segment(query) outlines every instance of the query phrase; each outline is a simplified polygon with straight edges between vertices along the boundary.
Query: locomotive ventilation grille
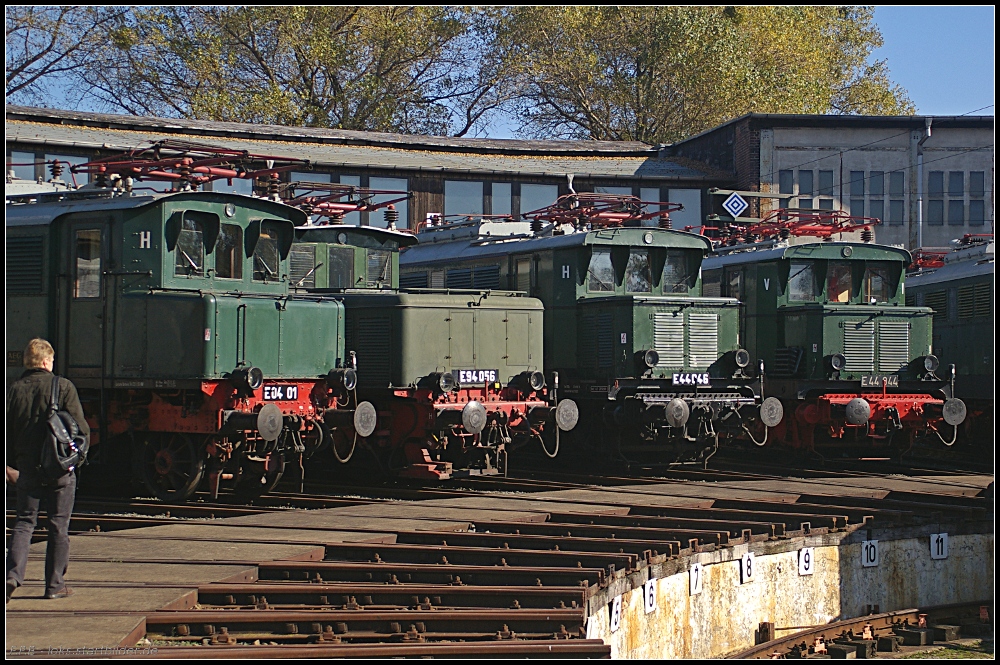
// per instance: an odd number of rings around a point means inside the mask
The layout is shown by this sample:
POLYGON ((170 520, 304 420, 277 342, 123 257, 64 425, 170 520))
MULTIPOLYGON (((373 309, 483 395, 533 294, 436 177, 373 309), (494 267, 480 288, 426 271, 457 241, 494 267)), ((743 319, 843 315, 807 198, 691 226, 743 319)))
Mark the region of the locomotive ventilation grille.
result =
POLYGON ((658 367, 671 368, 706 368, 718 358, 718 316, 714 313, 688 313, 677 315, 667 312, 659 312, 654 315, 654 347, 660 357, 658 367), (687 328, 687 338, 685 341, 685 323, 687 328))
POLYGON ((873 320, 864 322, 844 322, 844 354, 846 358, 845 372, 874 372, 875 326, 873 320))
POLYGON ((585 316, 582 321, 581 354, 581 364, 594 369, 613 369, 614 353, 613 315, 609 314, 585 316))
POLYGON ((43 284, 42 267, 42 237, 8 237, 6 251, 7 265, 7 289, 9 295, 41 293, 43 284))
POLYGON ((785 347, 776 349, 774 366, 770 373, 775 376, 784 376, 789 377, 797 375, 804 355, 802 347, 785 347))
POLYGON ((895 372, 909 363, 909 323, 905 321, 880 321, 878 327, 878 363, 880 372, 895 372))

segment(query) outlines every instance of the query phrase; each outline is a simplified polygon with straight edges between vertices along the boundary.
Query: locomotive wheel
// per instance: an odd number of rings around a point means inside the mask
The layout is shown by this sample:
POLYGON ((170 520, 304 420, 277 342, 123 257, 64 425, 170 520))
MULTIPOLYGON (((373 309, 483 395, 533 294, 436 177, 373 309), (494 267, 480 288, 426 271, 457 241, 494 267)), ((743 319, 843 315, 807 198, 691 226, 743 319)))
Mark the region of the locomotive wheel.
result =
POLYGON ((271 453, 269 460, 245 458, 241 459, 241 468, 240 477, 235 488, 236 494, 243 499, 253 499, 273 490, 280 480, 285 469, 285 459, 280 453, 271 453))
POLYGON ((165 434, 150 434, 144 444, 142 469, 144 481, 149 490, 163 501, 185 501, 194 494, 203 476, 205 468, 205 451, 193 441, 188 435, 180 433, 167 433, 165 434))

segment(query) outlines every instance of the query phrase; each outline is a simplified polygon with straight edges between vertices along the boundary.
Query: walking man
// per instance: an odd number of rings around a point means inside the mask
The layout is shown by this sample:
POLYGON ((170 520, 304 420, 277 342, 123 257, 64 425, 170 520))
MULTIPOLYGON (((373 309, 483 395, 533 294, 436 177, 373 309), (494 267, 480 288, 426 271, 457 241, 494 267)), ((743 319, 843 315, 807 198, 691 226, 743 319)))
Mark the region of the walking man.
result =
MULTIPOLYGON (((17 516, 9 546, 6 568, 6 598, 7 602, 16 588, 23 585, 31 537, 35 528, 40 507, 44 508, 48 516, 48 535, 45 564, 45 597, 50 599, 67 597, 73 593, 63 580, 68 566, 69 548, 68 528, 75 498, 76 476, 72 471, 55 480, 46 480, 38 470, 52 394, 54 350, 48 341, 37 338, 30 341, 23 353, 24 374, 9 389, 7 411, 8 434, 7 441, 7 481, 15 483, 17 494, 17 516)), ((70 413, 88 440, 90 432, 75 386, 67 378, 59 378, 59 409, 70 413)))

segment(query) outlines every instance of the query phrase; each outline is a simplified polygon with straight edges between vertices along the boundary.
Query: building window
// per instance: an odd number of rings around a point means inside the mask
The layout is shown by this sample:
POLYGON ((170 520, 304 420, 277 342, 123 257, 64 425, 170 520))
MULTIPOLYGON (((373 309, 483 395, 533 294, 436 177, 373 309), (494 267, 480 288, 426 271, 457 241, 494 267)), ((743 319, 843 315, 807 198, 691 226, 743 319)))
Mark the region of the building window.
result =
MULTIPOLYGON (((640 188, 640 199, 645 202, 660 202, 660 188, 640 188)), ((659 210, 658 206, 654 208, 649 208, 649 211, 659 210)))
POLYGON ((34 181, 36 179, 35 172, 35 157, 34 153, 22 152, 11 152, 8 158, 8 172, 13 174, 15 178, 34 181))
POLYGON ((948 188, 948 195, 951 197, 964 197, 964 172, 958 171, 949 171, 948 188))
POLYGON ((942 197, 944 194, 944 172, 938 171, 930 171, 928 177, 928 196, 935 197, 942 197))
POLYGON ((820 170, 818 175, 819 185, 819 195, 833 196, 834 191, 834 177, 833 179, 834 172, 831 170, 820 170))
POLYGON ((870 208, 869 216, 881 220, 885 221, 884 208, 884 201, 880 199, 878 200, 870 200, 869 204, 870 208))
POLYGON ((834 199, 819 199, 819 210, 834 210, 834 199))
POLYGON ((451 181, 445 180, 445 215, 463 215, 478 216, 483 214, 483 183, 468 181, 451 181))
POLYGON ((981 171, 974 171, 969 173, 970 179, 970 197, 977 198, 983 198, 985 195, 985 173, 981 171))
POLYGON ((983 200, 971 200, 969 203, 969 226, 985 226, 985 208, 983 200))
POLYGON ((621 196, 628 196, 632 195, 633 191, 631 187, 611 186, 596 186, 593 192, 600 194, 609 194, 621 196))
POLYGON ((869 178, 869 194, 873 197, 880 197, 884 195, 884 172, 880 171, 871 171, 869 178))
MULTIPOLYGON (((361 176, 349 175, 340 175, 338 178, 339 184, 343 185, 347 185, 361 188, 361 176)), ((352 212, 344 216, 344 223, 357 226, 361 225, 361 212, 352 212)))
POLYGON ((850 193, 851 197, 863 197, 865 193, 865 176, 864 171, 851 171, 850 176, 851 180, 850 185, 850 193))
POLYGON ((853 217, 865 217, 865 199, 850 199, 850 215, 853 217))
POLYGON ((698 189, 669 189, 666 201, 682 204, 684 208, 669 215, 674 229, 681 229, 687 226, 700 227, 705 223, 702 214, 702 191, 698 189))
MULTIPOLYGON (((396 191, 405 193, 408 189, 408 179, 370 177, 369 182, 370 189, 396 191)), ((409 224, 408 209, 408 202, 404 200, 393 205, 398 213, 397 227, 407 228, 409 224)), ((384 214, 369 214, 368 225, 386 229, 388 225, 385 220, 384 208, 380 211, 384 214)), ((379 203, 399 198, 400 194, 380 194, 373 198, 374 202, 379 203)))
POLYGON ((491 214, 496 215, 512 215, 512 187, 510 183, 498 183, 494 182, 491 186, 492 191, 491 198, 492 207, 491 214))
POLYGON ((949 200, 948 205, 948 225, 958 225, 960 226, 964 224, 964 201, 960 199, 958 200, 949 200))
POLYGON ((558 197, 558 185, 521 184, 520 203, 520 213, 523 214, 547 207, 555 203, 558 197))
POLYGON ((799 200, 798 207, 804 209, 812 209, 814 206, 813 199, 809 198, 800 198, 799 200))
POLYGON ((904 196, 904 171, 895 171, 890 173, 889 196, 904 196))
POLYGON ((799 170, 799 196, 811 196, 813 193, 813 171, 807 171, 799 170))
POLYGON ((902 225, 904 221, 903 217, 904 213, 904 200, 890 200, 889 207, 888 224, 902 225))
POLYGON ((944 201, 940 199, 933 199, 928 201, 927 216, 928 225, 943 225, 944 221, 944 201))

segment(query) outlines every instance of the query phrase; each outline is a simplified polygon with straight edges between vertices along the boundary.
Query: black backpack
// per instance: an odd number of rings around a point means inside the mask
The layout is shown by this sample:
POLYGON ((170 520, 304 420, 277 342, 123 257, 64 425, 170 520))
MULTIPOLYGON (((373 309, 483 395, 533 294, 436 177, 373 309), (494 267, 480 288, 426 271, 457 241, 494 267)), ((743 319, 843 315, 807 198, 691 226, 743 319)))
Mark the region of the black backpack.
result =
POLYGON ((39 470, 44 480, 55 481, 79 467, 85 464, 89 447, 89 438, 83 435, 74 417, 65 410, 59 410, 59 377, 54 375, 47 421, 43 430, 43 442, 40 459, 39 470))

